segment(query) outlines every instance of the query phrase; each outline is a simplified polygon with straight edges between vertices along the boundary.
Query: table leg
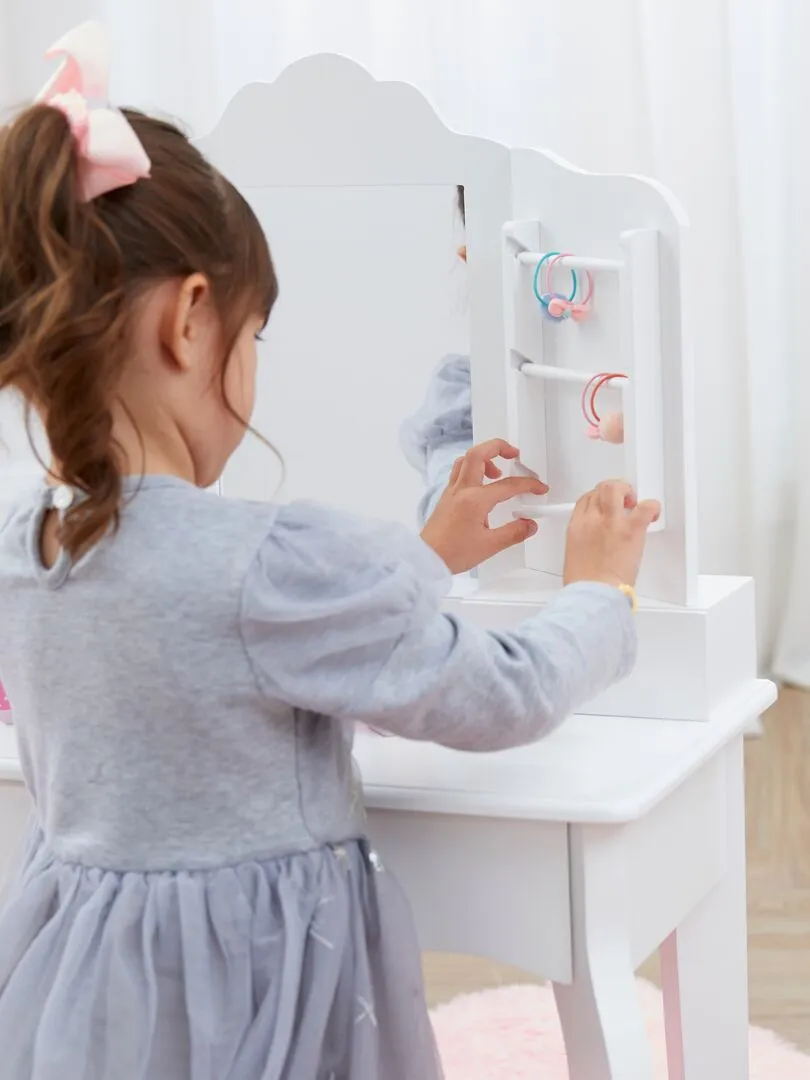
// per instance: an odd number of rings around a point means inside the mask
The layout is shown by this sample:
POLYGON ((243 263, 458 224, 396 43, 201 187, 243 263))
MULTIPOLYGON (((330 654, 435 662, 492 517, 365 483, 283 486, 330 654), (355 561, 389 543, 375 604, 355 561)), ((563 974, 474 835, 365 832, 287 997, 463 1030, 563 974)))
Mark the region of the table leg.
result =
POLYGON ((745 1080, 749 1077, 744 773, 743 741, 741 737, 726 749, 727 867, 721 880, 669 937, 661 949, 661 958, 669 1075, 670 1080, 745 1080))
POLYGON ((570 1080, 653 1080, 652 1060, 635 983, 632 956, 621 827, 570 826, 570 835, 573 983, 553 985, 568 1056, 570 1080))

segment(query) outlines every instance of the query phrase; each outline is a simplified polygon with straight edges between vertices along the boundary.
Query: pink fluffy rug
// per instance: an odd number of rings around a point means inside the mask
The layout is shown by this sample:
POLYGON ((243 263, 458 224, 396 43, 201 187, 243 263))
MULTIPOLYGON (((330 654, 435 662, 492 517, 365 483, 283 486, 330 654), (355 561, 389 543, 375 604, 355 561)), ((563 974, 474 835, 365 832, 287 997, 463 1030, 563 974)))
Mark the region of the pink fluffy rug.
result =
MULTIPOLYGON (((515 986, 495 989, 458 998, 434 1011, 433 1020, 447 1080, 568 1080, 566 1059, 552 991, 548 986, 515 986)), ((810 1080, 810 1059, 782 1042, 770 1032, 752 1027, 750 1031, 751 1080, 810 1080)), ((639 982, 639 991, 654 1052, 655 1080, 667 1080, 667 1072, 661 996, 659 991, 647 983, 639 982)))

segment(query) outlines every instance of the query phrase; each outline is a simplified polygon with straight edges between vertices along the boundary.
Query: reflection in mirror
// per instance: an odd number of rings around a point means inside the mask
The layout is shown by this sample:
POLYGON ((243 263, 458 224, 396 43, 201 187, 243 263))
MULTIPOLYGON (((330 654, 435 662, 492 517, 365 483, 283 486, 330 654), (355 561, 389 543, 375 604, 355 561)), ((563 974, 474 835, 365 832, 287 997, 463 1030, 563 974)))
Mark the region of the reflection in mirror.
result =
POLYGON ((468 353, 463 207, 456 187, 258 188, 245 191, 268 235, 280 283, 280 297, 261 344, 254 426, 278 448, 286 466, 281 490, 281 469, 258 440, 247 438, 225 472, 222 488, 224 494, 262 500, 315 499, 350 511, 413 524, 424 482, 406 460, 400 446, 400 426, 421 406, 433 375, 445 355, 468 353))
MULTIPOLYGON (((462 228, 466 225, 466 214, 465 189, 463 185, 457 185, 456 192, 456 201, 457 209, 462 228)), ((459 257, 466 263, 467 257, 466 236, 462 242, 458 250, 459 257)))

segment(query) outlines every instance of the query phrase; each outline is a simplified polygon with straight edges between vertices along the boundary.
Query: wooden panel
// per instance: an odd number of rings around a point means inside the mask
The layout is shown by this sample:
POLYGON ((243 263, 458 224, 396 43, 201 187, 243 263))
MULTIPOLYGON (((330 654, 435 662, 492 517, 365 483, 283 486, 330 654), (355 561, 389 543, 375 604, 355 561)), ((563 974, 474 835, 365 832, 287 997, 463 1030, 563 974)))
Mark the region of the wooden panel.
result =
POLYGON ((805 1052, 810 1053, 810 693, 794 690, 783 690, 778 704, 765 719, 763 739, 752 739, 746 746, 748 845, 749 919, 749 976, 753 1022, 770 1027, 796 1042, 805 1052))

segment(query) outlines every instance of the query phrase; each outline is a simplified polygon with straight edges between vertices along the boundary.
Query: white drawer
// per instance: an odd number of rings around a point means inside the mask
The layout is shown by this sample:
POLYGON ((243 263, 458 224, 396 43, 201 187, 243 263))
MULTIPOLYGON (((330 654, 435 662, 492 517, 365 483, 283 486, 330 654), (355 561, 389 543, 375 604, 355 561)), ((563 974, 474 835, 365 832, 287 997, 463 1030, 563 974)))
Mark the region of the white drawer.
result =
POLYGON ((564 983, 572 982, 572 958, 569 889, 568 828, 562 823, 389 810, 369 809, 370 836, 384 864, 394 872, 407 893, 413 912, 421 949, 477 956, 512 965, 536 976, 564 983))

